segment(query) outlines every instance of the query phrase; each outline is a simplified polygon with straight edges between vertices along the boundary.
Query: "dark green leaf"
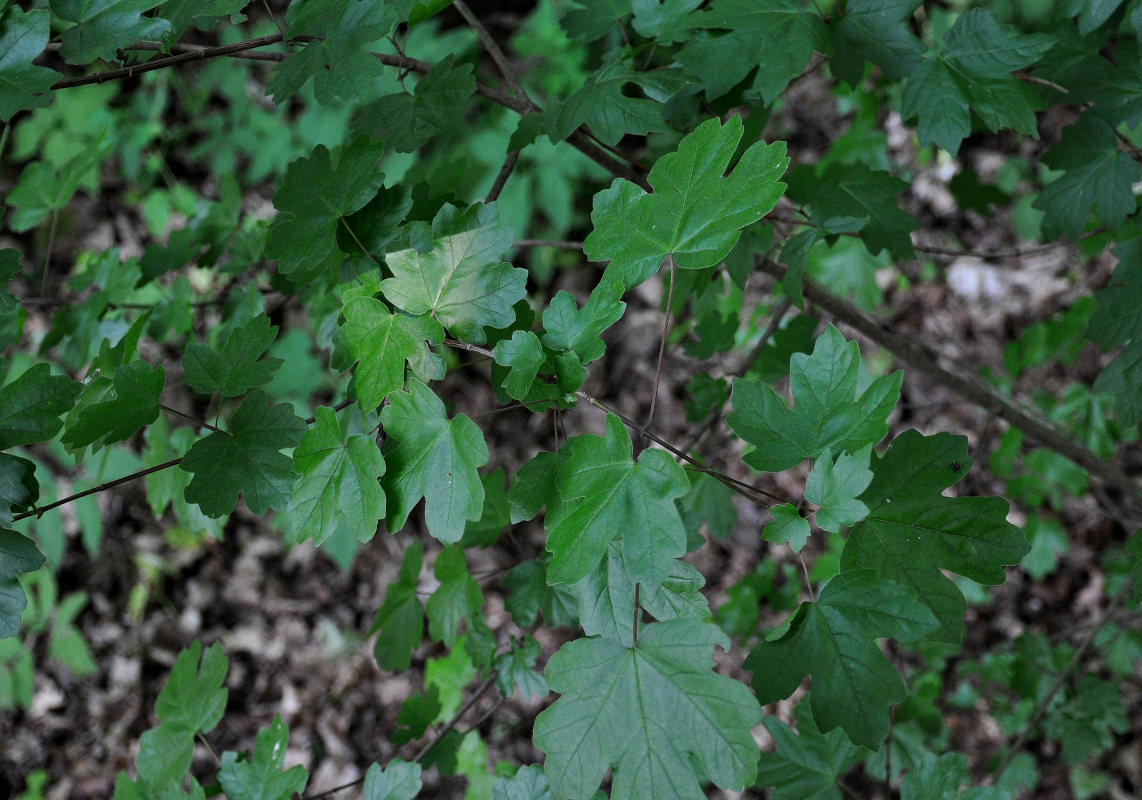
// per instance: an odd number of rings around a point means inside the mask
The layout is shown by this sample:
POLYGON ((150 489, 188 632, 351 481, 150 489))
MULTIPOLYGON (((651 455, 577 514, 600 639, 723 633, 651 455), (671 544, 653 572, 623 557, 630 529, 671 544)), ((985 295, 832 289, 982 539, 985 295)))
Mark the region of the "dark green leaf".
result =
POLYGON ((261 729, 257 734, 254 751, 249 760, 239 760, 239 754, 232 752, 223 753, 217 781, 229 800, 287 800, 304 789, 308 779, 308 772, 300 765, 283 770, 286 755, 289 732, 288 727, 277 714, 269 727, 261 729))
POLYGON ((424 625, 424 612, 417 594, 417 586, 423 558, 423 546, 414 540, 407 549, 397 579, 387 587, 383 603, 376 614, 369 634, 380 631, 374 647, 375 658, 382 669, 395 672, 407 670, 411 662, 411 653, 420 644, 424 625))
POLYGON ((49 13, 43 9, 25 12, 17 6, 12 6, 5 12, 0 12, 0 122, 6 123, 19 111, 43 107, 51 102, 50 88, 61 76, 53 70, 31 63, 46 48, 50 34, 49 13))
POLYGON ((522 767, 511 778, 503 777, 498 778, 493 787, 492 800, 554 800, 546 775, 541 767, 531 765, 522 767))
POLYGON ((393 758, 383 770, 379 764, 373 763, 366 772, 362 800, 413 800, 419 793, 422 786, 420 765, 416 763, 407 763, 399 758, 393 758))
POLYGON ((812 678, 810 697, 814 717, 820 730, 827 733, 840 726, 853 742, 877 750, 889 729, 889 707, 907 696, 903 682, 874 640, 889 636, 905 641, 912 641, 937 628, 936 617, 906 587, 879 579, 870 569, 838 574, 823 588, 816 602, 802 603, 780 638, 760 644, 748 657, 744 666, 753 672, 753 685, 761 703, 768 704, 791 695, 808 673, 812 678))
POLYGON ((511 650, 495 659, 494 666, 497 671, 496 683, 503 697, 511 697, 518 688, 524 699, 547 696, 549 690, 546 682, 542 675, 534 670, 535 663, 540 654, 539 642, 529 636, 515 643, 514 636, 511 650))
POLYGON ((456 545, 441 551, 434 565, 434 573, 440 584, 426 603, 425 609, 429 620, 429 632, 434 640, 444 643, 446 647, 453 648, 459 635, 459 624, 480 611, 483 599, 479 585, 474 581, 468 571, 464 550, 456 545))
POLYGON ((229 432, 217 431, 196 442, 180 463, 179 468, 194 475, 184 492, 185 501, 198 504, 208 517, 222 517, 233 511, 240 490, 252 513, 259 516, 271 507, 282 509, 287 506, 297 475, 291 458, 281 453, 281 449, 296 446, 306 427, 288 404, 271 405, 263 392, 256 391, 248 394, 229 422, 229 432))
POLYGON ((30 539, 14 531, 0 529, 0 639, 14 636, 19 630, 21 613, 27 605, 26 596, 16 577, 20 573, 34 572, 44 564, 45 558, 30 539))
POLYGON ((925 47, 901 22, 906 21, 923 0, 851 0, 845 4, 843 16, 833 25, 834 53, 831 65, 836 74, 852 87, 856 87, 863 78, 867 60, 877 64, 892 80, 899 80, 912 73, 920 66, 925 47))
POLYGON ((61 415, 71 411, 81 386, 66 376, 52 375, 50 367, 44 363, 37 363, 16 378, 0 388, 0 449, 46 441, 52 438, 62 427, 61 415))
POLYGON ((868 752, 849 742, 841 731, 819 732, 807 710, 808 704, 802 702, 798 707, 798 729, 796 733, 774 717, 764 718, 763 723, 776 743, 776 752, 763 752, 760 757, 756 786, 771 787, 773 800, 842 800, 843 796, 837 782, 868 752))
POLYGON ((546 569, 543 563, 535 560, 529 560, 515 566, 504 576, 503 585, 507 593, 504 606, 518 626, 523 627, 533 625, 541 614, 545 625, 556 627, 572 625, 578 619, 576 597, 565 585, 549 585, 546 578, 546 569))
POLYGON ((35 464, 29 460, 6 453, 0 453, 0 525, 11 524, 14 511, 20 511, 30 507, 39 498, 39 486, 35 476, 35 464))
POLYGON ((60 53, 71 64, 87 64, 98 59, 114 60, 118 58, 117 50, 140 41, 156 41, 171 29, 170 22, 162 18, 144 17, 142 13, 160 4, 163 0, 50 0, 51 11, 63 21, 76 24, 63 31, 60 53))
POLYGON ((897 437, 883 456, 872 459, 873 482, 859 498, 869 507, 869 515, 851 529, 842 556, 842 570, 872 569, 881 580, 898 582, 910 588, 936 616, 940 626, 932 638, 955 643, 962 637, 965 602, 961 592, 941 571, 951 571, 985 584, 1001 584, 1005 578, 1003 565, 1017 564, 1030 548, 1020 530, 1006 521, 1008 502, 997 497, 945 497, 940 493, 960 480, 971 466, 966 437, 942 433, 926 437, 911 429, 897 437))
POLYGON ((808 520, 802 517, 798 509, 789 502, 769 509, 772 519, 763 529, 762 535, 765 540, 778 544, 788 544, 794 553, 799 553, 806 543, 811 531, 808 520))
POLYGON ((1107 352, 1122 347, 1122 351, 1101 373, 1095 383, 1095 390, 1113 392, 1117 417, 1126 425, 1133 425, 1142 419, 1142 393, 1137 390, 1142 384, 1142 237, 1135 237, 1122 242, 1112 250, 1119 260, 1109 287, 1096 293, 1097 309, 1091 318, 1088 330, 1088 336, 1107 352))
POLYGON ((586 81, 577 91, 546 115, 548 119, 548 133, 553 143, 561 141, 581 125, 586 124, 598 139, 608 145, 615 145, 626 135, 642 136, 650 132, 665 129, 661 105, 648 98, 630 96, 623 91, 630 85, 639 85, 640 75, 621 59, 621 51, 612 51, 600 68, 589 75, 586 81))
POLYGON ((78 418, 67 430, 61 440, 65 446, 80 449, 95 443, 94 451, 105 445, 127 439, 140 429, 154 421, 159 415, 159 397, 165 385, 165 371, 161 365, 153 368, 141 359, 115 369, 113 381, 115 397, 79 409, 78 418))
POLYGON ((204 343, 193 342, 188 344, 182 362, 184 370, 181 382, 200 394, 219 392, 225 397, 235 397, 268 383, 283 362, 280 358, 262 356, 276 338, 278 327, 272 326, 267 316, 259 315, 231 333, 223 346, 217 350, 204 343))
POLYGON ((433 137, 462 122, 468 102, 476 87, 470 63, 455 66, 450 55, 432 67, 416 85, 413 94, 402 92, 384 96, 360 109, 362 114, 353 124, 353 131, 370 134, 396 152, 413 152, 424 146, 433 137))
POLYGON ((561 22, 569 35, 591 41, 600 38, 616 28, 616 24, 632 12, 630 0, 577 0, 572 4, 565 6, 561 22))

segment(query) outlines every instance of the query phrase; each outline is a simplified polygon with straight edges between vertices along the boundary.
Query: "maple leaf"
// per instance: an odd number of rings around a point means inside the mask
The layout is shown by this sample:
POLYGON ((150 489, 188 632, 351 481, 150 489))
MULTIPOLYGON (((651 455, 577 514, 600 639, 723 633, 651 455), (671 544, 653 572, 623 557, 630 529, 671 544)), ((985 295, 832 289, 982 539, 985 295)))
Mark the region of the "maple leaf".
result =
POLYGON ((413 800, 419 793, 422 786, 421 776, 422 766, 417 763, 407 763, 399 758, 392 758, 383 769, 376 763, 372 764, 366 772, 362 795, 362 800, 413 800))
POLYGON ((310 538, 319 546, 343 524, 358 541, 369 541, 376 531, 377 524, 385 515, 386 506, 384 493, 378 481, 385 471, 385 463, 376 442, 370 436, 358 435, 348 436, 332 408, 318 407, 315 414, 315 426, 303 435, 293 455, 295 469, 301 476, 283 512, 283 520, 291 541, 297 543, 310 538))
POLYGON ((773 800, 842 800, 843 796, 837 784, 853 765, 867 755, 867 751, 850 743, 842 731, 836 730, 821 734, 811 716, 808 703, 799 703, 794 712, 797 718, 797 733, 774 717, 766 717, 763 722, 776 744, 776 752, 761 752, 756 785, 771 788, 773 800))
POLYGON ((1114 129, 1104 121, 1085 114, 1074 124, 1064 129, 1061 140, 1043 156, 1043 162, 1053 170, 1063 170, 1064 174, 1043 188, 1032 205, 1044 212, 1042 227, 1044 238, 1051 239, 1063 235, 1074 241, 1086 226, 1091 212, 1097 208, 1101 222, 1111 229, 1117 229, 1136 208, 1133 185, 1142 175, 1142 168, 1126 153, 1119 150, 1114 129))
POLYGON ((716 0, 706 14, 691 16, 692 27, 728 29, 729 33, 702 39, 693 39, 677 56, 705 85, 708 99, 719 98, 746 78, 752 69, 759 69, 754 84, 766 105, 771 104, 794 78, 804 70, 815 50, 827 51, 827 29, 819 14, 804 9, 798 0, 776 0, 761 4, 748 0, 716 0))
POLYGON ((76 422, 68 428, 61 440, 64 445, 73 448, 82 448, 92 444, 98 445, 94 449, 129 438, 136 432, 156 419, 159 413, 158 399, 165 385, 165 371, 161 365, 152 368, 144 361, 135 361, 115 369, 113 381, 116 397, 80 408, 76 422))
POLYGON ((617 145, 624 135, 640 135, 665 129, 661 104, 648 98, 627 96, 623 90, 630 85, 640 86, 640 75, 621 59, 621 53, 613 52, 605 58, 603 65, 591 74, 580 88, 560 104, 551 106, 545 114, 550 139, 554 143, 561 141, 582 124, 587 124, 600 141, 610 145, 617 145))
POLYGON ((514 304, 526 294, 526 271, 499 260, 514 241, 512 230, 499 225, 494 205, 477 204, 462 212, 446 203, 434 218, 430 231, 423 225, 411 235, 432 242, 430 251, 410 248, 387 254, 385 261, 394 276, 381 282, 381 292, 398 308, 412 315, 430 314, 456 337, 475 344, 487 342, 484 327, 505 328, 515 320, 514 304))
POLYGON ((118 60, 118 50, 140 41, 161 39, 172 27, 166 19, 142 16, 142 12, 160 4, 164 0, 49 0, 51 9, 62 21, 76 23, 63 32, 60 53, 71 64, 87 64, 99 59, 118 60))
POLYGON ((286 275, 300 269, 312 270, 321 267, 335 268, 346 256, 338 246, 338 227, 345 224, 345 219, 363 208, 382 189, 384 176, 376 167, 383 153, 383 146, 361 136, 343 149, 334 168, 329 150, 322 145, 317 146, 309 157, 296 160, 289 165, 285 178, 273 201, 278 214, 270 228, 265 248, 266 258, 279 260, 279 270, 286 275))
POLYGON ((586 434, 572 440, 571 454, 559 465, 555 481, 561 503, 549 504, 546 521, 547 549, 553 555, 547 578, 553 583, 573 584, 592 572, 616 537, 622 537, 624 564, 633 581, 645 583, 647 590, 662 583, 671 571, 673 560, 685 554, 686 532, 674 500, 689 491, 689 483, 682 468, 664 451, 647 449, 634 461, 631 441, 621 420, 608 414, 604 438, 586 434))
POLYGON ((46 363, 36 363, 17 378, 0 388, 0 449, 46 441, 52 438, 62 427, 61 415, 71 411, 74 403, 81 390, 80 384, 65 376, 51 374, 51 368, 46 363))
POLYGON ((925 49, 924 44, 901 23, 912 15, 923 0, 850 0, 845 6, 845 12, 833 26, 833 56, 829 64, 839 77, 852 87, 856 87, 863 78, 866 61, 876 62, 892 80, 899 80, 912 73, 920 66, 925 49))
POLYGON ((39 484, 35 477, 35 465, 30 460, 6 453, 0 453, 0 525, 11 524, 14 510, 22 510, 31 506, 39 496, 39 484))
POLYGON ((49 13, 43 9, 26 12, 14 5, 0 13, 0 121, 7 123, 16 112, 47 106, 51 101, 51 87, 61 76, 55 71, 32 63, 46 48, 50 34, 49 13))
POLYGON ((284 770, 290 728, 281 719, 280 715, 276 715, 269 727, 259 730, 256 736, 254 751, 240 760, 238 753, 230 751, 223 753, 218 773, 218 782, 229 800, 288 800, 305 789, 309 774, 300 764, 284 770))
POLYGON ((743 684, 712 672, 713 647, 728 647, 729 640, 718 628, 695 619, 679 619, 646 625, 635 648, 603 638, 580 639, 565 645, 549 660, 545 673, 550 688, 564 695, 535 719, 534 743, 547 754, 545 771, 557 796, 581 800, 594 795, 609 766, 613 775, 611 799, 699 800, 706 797, 701 780, 710 780, 724 789, 739 790, 753 780, 759 750, 749 730, 762 716, 758 703, 743 684))
POLYGON ((584 242, 584 252, 592 261, 611 261, 606 274, 631 289, 655 274, 667 254, 683 269, 697 269, 715 265, 728 254, 740 237, 741 228, 760 219, 775 206, 786 186, 778 180, 788 166, 784 142, 754 143, 745 151, 730 176, 723 177, 743 133, 744 125, 737 115, 723 125, 716 119, 707 120, 680 141, 677 151, 657 159, 647 178, 654 192, 649 194, 631 182, 620 179, 594 197, 592 216, 593 230, 584 242))
POLYGON ((406 551, 396 580, 388 585, 382 605, 376 613, 369 634, 380 632, 373 649, 378 664, 382 669, 393 671, 407 670, 411 662, 411 653, 420 644, 424 626, 424 610, 417 594, 417 584, 423 560, 423 545, 413 540, 406 551))
POLYGON ((1002 583, 1005 577, 1003 565, 1018 564, 1030 547, 1020 530, 1006 521, 1008 502, 998 497, 944 497, 942 491, 959 481, 971 466, 966 437, 942 433, 927 437, 909 429, 895 439, 884 455, 872 459, 873 481, 859 498, 870 509, 866 518, 851 528, 841 559, 841 570, 872 569, 879 579, 907 585, 934 614, 940 626, 931 636, 942 641, 959 642, 963 629, 962 615, 967 605, 960 591, 941 570, 953 572, 987 585, 1002 583))
POLYGON ((1119 259, 1110 286, 1096 293, 1097 309, 1090 319, 1088 336, 1106 352, 1122 347, 1121 352, 1102 370, 1095 383, 1095 390, 1112 392, 1115 396, 1115 409, 1117 417, 1126 425, 1133 425, 1142 419, 1142 393, 1137 390, 1142 384, 1142 237, 1134 237, 1119 244, 1111 251, 1119 259))
POLYGON ((281 449, 295 446, 305 430, 304 421, 295 414, 289 404, 272 405, 261 390, 249 393, 229 421, 229 431, 216 431, 196 442, 179 464, 180 469, 192 473, 193 478, 184 491, 186 502, 198 504, 208 517, 222 517, 233 511, 240 490, 252 513, 261 516, 269 507, 286 508, 297 475, 290 457, 281 453, 281 449))
POLYGON ((349 388, 364 408, 376 408, 393 392, 404 387, 407 362, 432 357, 428 347, 443 342, 444 331, 436 320, 426 316, 411 316, 402 312, 393 313, 380 301, 370 297, 355 296, 345 299, 343 310, 346 322, 339 327, 334 337, 333 367, 337 369, 345 369, 356 364, 349 388))
POLYGON ((479 586, 469 574, 463 548, 451 545, 440 552, 434 565, 434 574, 440 584, 426 603, 425 609, 429 622, 429 631, 432 638, 450 648, 454 647, 459 635, 459 624, 479 612, 484 598, 479 586))
POLYGON ((15 531, 0 528, 0 639, 13 636, 19 631, 21 614, 27 604, 25 593, 16 576, 20 573, 32 572, 40 568, 45 562, 45 557, 36 547, 32 540, 15 531))
POLYGON ((188 344, 182 362, 183 368, 182 383, 201 394, 221 393, 223 397, 236 397, 269 382, 283 361, 275 357, 261 358, 275 339, 278 329, 270 323, 269 318, 263 314, 250 319, 246 324, 233 330, 219 350, 203 343, 193 342, 188 344))
POLYGON ((353 132, 369 133, 396 152, 413 152, 424 146, 431 138, 443 132, 462 118, 469 99, 476 87, 470 64, 454 65, 453 55, 449 55, 432 67, 416 85, 414 93, 401 92, 384 96, 364 106, 352 127, 353 132))
POLYGON ((382 479, 388 500, 386 523, 391 532, 400 531, 413 507, 423 497, 425 501, 425 519, 430 533, 444 544, 456 543, 463 536, 466 520, 478 520, 483 512, 484 490, 477 471, 488 459, 488 451, 481 431, 471 419, 461 413, 451 420, 446 416, 443 402, 425 384, 411 377, 406 390, 391 393, 389 405, 382 409, 380 416, 389 440, 384 453, 388 470, 382 479))
POLYGON ((876 644, 876 639, 889 636, 905 641, 912 641, 937 628, 937 619, 907 587, 878 579, 871 569, 840 573, 825 585, 816 601, 802 603, 779 638, 762 643, 753 650, 743 665, 754 673, 753 686, 762 705, 790 696, 808 673, 812 678, 810 702, 818 728, 826 733, 840 726, 854 743, 877 750, 889 729, 888 707, 906 697, 905 684, 876 644))
POLYGON ((899 372, 878 378, 859 394, 857 389, 860 358, 858 344, 846 341, 831 324, 819 338, 811 355, 796 353, 790 358, 790 383, 795 404, 792 409, 766 384, 760 381, 734 378, 732 394, 733 411, 726 419, 733 430, 754 447, 743 456, 746 463, 761 471, 777 472, 794 467, 805 458, 817 458, 825 449, 853 451, 865 445, 877 443, 887 435, 887 418, 898 399, 903 375, 899 372))

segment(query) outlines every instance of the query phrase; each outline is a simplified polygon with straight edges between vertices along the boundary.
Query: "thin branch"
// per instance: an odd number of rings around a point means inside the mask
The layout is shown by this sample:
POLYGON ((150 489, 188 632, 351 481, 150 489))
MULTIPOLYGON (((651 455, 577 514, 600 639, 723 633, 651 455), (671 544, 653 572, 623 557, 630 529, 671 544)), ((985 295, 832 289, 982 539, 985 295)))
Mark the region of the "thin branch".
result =
POLYGON ((60 80, 51 86, 52 90, 64 89, 103 83, 114 80, 122 79, 187 62, 222 56, 226 56, 282 42, 283 38, 280 33, 232 44, 205 48, 154 59, 148 62, 119 69, 95 73, 90 75, 60 80))
POLYGON ((141 470, 58 500, 46 506, 36 507, 29 511, 14 516, 11 521, 16 522, 33 516, 38 518, 48 511, 77 500, 135 480, 141 477, 176 466, 181 462, 183 457, 179 457, 155 466, 141 470))
POLYGON ((452 4, 454 9, 460 14, 475 33, 503 76, 508 86, 516 96, 522 100, 529 102, 522 86, 512 71, 509 63, 504 53, 485 27, 462 0, 454 0, 452 4))
MULTIPOLYGON (((206 53, 205 57, 213 57, 209 52, 212 48, 204 45, 177 43, 172 44, 168 47, 158 42, 150 42, 140 41, 121 48, 119 52, 168 52, 184 54, 201 54, 206 53)), ((234 53, 220 53, 219 56, 245 60, 254 60, 272 62, 280 62, 292 55, 288 53, 263 53, 242 51, 234 53)), ((62 45, 58 43, 50 43, 45 47, 45 52, 58 52, 62 45)))
POLYGON ((541 247, 548 247, 564 249, 583 250, 583 242, 570 240, 532 239, 518 239, 513 242, 512 246, 518 248, 541 247))
POLYGON ((221 429, 216 426, 175 409, 162 403, 158 403, 159 408, 171 415, 180 418, 197 426, 211 430, 213 432, 219 432, 221 429))
POLYGON ((419 762, 431 752, 447 735, 450 731, 454 729, 460 720, 482 697, 493 686, 498 675, 498 670, 493 669, 473 694, 457 711, 443 728, 417 752, 413 759, 414 762, 419 762))
MULTIPOLYGON (((803 282, 804 295, 836 318, 892 353, 904 363, 1004 419, 1033 439, 1065 456, 1105 482, 1125 492, 1136 509, 1139 505, 1139 492, 1142 487, 1116 465, 1097 456, 1080 442, 1020 409, 1011 402, 988 389, 973 376, 969 377, 954 373, 942 367, 912 339, 896 333, 888 328, 886 324, 874 319, 842 300, 824 291, 807 280, 803 282)), ((771 260, 758 260, 757 268, 778 279, 784 279, 785 269, 771 260)))
POLYGON ((45 251, 44 259, 41 276, 40 291, 41 296, 46 294, 46 289, 48 281, 50 264, 56 236, 59 214, 59 208, 53 208, 52 217, 47 245, 45 251))
POLYGON ((485 204, 489 204, 498 199, 507 181, 518 162, 521 151, 517 149, 508 153, 491 188, 485 198, 485 204))

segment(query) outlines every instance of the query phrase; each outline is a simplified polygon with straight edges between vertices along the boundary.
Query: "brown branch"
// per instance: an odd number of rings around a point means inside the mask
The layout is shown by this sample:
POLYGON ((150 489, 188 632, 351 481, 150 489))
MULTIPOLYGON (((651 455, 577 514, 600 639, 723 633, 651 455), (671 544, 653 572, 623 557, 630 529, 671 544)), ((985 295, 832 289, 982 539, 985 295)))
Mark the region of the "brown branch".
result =
POLYGON ((530 103, 522 86, 512 71, 509 63, 504 53, 485 27, 462 0, 453 0, 453 7, 473 30, 505 79, 508 86, 519 99, 530 103))
POLYGON ((60 80, 51 86, 52 90, 65 89, 117 80, 187 62, 222 56, 228 56, 257 48, 282 42, 283 38, 279 33, 233 44, 202 48, 154 59, 148 62, 119 69, 95 73, 90 75, 60 80))
MULTIPOLYGON (((822 290, 808 281, 803 281, 803 290, 806 297, 844 323, 895 355, 902 362, 1002 418, 1038 442, 1058 452, 1083 467, 1090 473, 1127 494, 1135 508, 1139 507, 1138 496, 1142 487, 1116 465, 1100 458, 1082 444, 1043 421, 1037 419, 987 388, 975 378, 959 375, 942 367, 914 341, 889 329, 886 324, 874 319, 846 302, 822 290)), ((785 268, 767 259, 756 261, 757 268, 780 280, 785 276, 785 268)))
MULTIPOLYGON (((203 45, 176 43, 166 47, 158 42, 148 42, 142 41, 120 48, 120 52, 168 52, 182 54, 196 53, 203 57, 212 57, 210 53, 211 47, 203 45)), ((274 62, 280 62, 292 55, 288 53, 261 53, 244 51, 232 53, 222 53, 217 55, 238 59, 274 62)), ((50 43, 45 47, 45 52, 58 52, 62 45, 58 43, 50 43)))
POLYGON ((491 203, 498 199, 507 181, 519 160, 520 154, 520 150, 516 149, 508 153, 491 188, 485 198, 485 204, 491 203))
POLYGON ((138 478, 176 466, 180 463, 183 456, 146 469, 141 470, 64 498, 42 507, 35 507, 31 510, 14 516, 11 521, 16 522, 34 516, 38 518, 48 511, 90 495, 98 493, 122 484, 130 482, 138 478))

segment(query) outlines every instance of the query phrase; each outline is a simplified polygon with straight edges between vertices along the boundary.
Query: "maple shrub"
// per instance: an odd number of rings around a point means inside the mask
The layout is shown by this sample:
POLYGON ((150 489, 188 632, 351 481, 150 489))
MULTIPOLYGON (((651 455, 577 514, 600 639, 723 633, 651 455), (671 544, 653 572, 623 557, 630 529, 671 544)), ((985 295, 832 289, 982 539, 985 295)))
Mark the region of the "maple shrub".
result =
MULTIPOLYGON (((1140 629, 1137 426, 1142 416, 1142 231, 1134 191, 1142 175, 1142 0, 709 0, 609 0, 469 5, 456 0, 0 0, 0 192, 0 637, 0 709, 30 708, 41 659, 57 658, 81 679, 101 669, 82 633, 87 594, 56 581, 65 554, 99 555, 110 505, 134 504, 174 546, 195 549, 234 534, 231 517, 292 547, 316 547, 346 569, 383 535, 404 556, 365 635, 380 671, 414 678, 391 735, 345 794, 407 800, 445 775, 466 775, 469 798, 701 798, 717 788, 780 798, 1017 798, 1050 786, 1094 798, 1118 780, 1109 756, 1137 730, 1140 629), (497 734, 468 712, 498 694, 523 709, 535 763, 489 762, 497 734), (1016 609, 1061 591, 1064 619, 992 620, 999 600, 1016 609), (1083 605, 1051 581, 1082 539, 1083 605), (1054 259, 1050 292, 1028 288, 1042 259, 1054 259), (1001 337, 1002 350, 979 347, 973 324, 1001 337)), ((288 726, 279 716, 240 752, 204 748, 228 708, 226 648, 186 637, 115 798, 287 798, 307 791, 307 766, 287 763, 288 726)), ((137 621, 155 599, 143 579, 109 602, 137 621)))

